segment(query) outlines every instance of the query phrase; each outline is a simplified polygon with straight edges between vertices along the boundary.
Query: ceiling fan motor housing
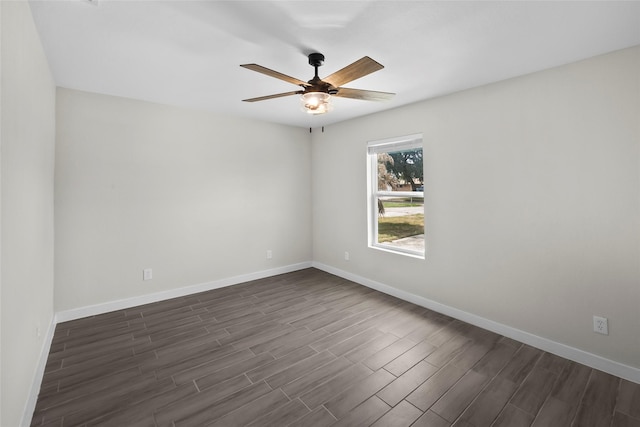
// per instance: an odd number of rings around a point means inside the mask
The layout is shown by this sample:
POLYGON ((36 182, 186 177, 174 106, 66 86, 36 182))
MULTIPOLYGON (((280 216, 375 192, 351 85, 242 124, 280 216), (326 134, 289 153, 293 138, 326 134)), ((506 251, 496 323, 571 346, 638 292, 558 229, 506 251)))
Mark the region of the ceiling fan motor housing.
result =
POLYGON ((320 53, 312 53, 308 55, 309 63, 311 66, 316 67, 322 66, 325 59, 324 55, 320 53))

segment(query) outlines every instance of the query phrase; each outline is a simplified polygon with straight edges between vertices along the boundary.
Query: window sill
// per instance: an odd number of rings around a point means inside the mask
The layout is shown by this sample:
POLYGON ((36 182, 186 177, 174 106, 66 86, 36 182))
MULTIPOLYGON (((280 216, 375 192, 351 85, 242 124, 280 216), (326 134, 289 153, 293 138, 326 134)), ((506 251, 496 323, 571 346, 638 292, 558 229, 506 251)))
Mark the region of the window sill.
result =
POLYGON ((400 248, 389 245, 381 244, 370 244, 369 248, 385 252, 409 257, 422 260, 426 259, 425 252, 418 251, 414 251, 407 249, 400 248))

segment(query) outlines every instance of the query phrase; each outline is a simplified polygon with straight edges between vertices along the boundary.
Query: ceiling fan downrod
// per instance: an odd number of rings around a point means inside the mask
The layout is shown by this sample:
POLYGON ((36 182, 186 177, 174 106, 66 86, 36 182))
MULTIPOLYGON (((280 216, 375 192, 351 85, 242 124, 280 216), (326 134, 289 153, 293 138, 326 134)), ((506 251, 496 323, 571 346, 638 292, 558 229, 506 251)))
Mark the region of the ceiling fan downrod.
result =
POLYGON ((323 63, 325 59, 324 55, 320 53, 312 53, 308 55, 309 64, 314 67, 315 71, 314 81, 315 80, 319 80, 318 72, 318 68, 323 65, 323 63))

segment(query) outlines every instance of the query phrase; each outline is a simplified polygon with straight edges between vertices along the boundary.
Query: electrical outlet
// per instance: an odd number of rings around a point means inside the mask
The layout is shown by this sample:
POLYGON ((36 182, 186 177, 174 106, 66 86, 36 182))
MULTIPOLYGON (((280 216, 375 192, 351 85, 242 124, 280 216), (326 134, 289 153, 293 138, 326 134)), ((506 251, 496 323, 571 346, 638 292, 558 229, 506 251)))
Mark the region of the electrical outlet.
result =
POLYGON ((272 259, 273 256, 272 251, 273 250, 267 250, 266 253, 266 258, 268 259, 272 259))
POLYGON ((143 280, 151 280, 153 276, 152 273, 152 269, 150 268, 148 268, 143 270, 143 280))
POLYGON ((603 317, 595 316, 593 316, 593 326, 594 332, 606 335, 608 335, 608 319, 603 317))
POLYGON ((347 261, 351 260, 350 259, 350 255, 348 251, 345 251, 344 254, 344 259, 347 261))

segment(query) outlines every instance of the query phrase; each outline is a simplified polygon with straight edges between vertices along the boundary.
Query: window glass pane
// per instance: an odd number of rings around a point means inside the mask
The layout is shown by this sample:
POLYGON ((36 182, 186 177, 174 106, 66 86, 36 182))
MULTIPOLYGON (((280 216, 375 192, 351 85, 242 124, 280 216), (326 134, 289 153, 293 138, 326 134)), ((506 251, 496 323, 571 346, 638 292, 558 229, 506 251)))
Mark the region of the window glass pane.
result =
POLYGON ((415 148, 406 150, 377 153, 378 185, 378 191, 423 191, 423 152, 422 148, 415 148))
POLYGON ((378 198, 378 224, 377 243, 396 248, 405 249, 411 251, 424 252, 424 197, 398 197, 388 196, 378 198))

